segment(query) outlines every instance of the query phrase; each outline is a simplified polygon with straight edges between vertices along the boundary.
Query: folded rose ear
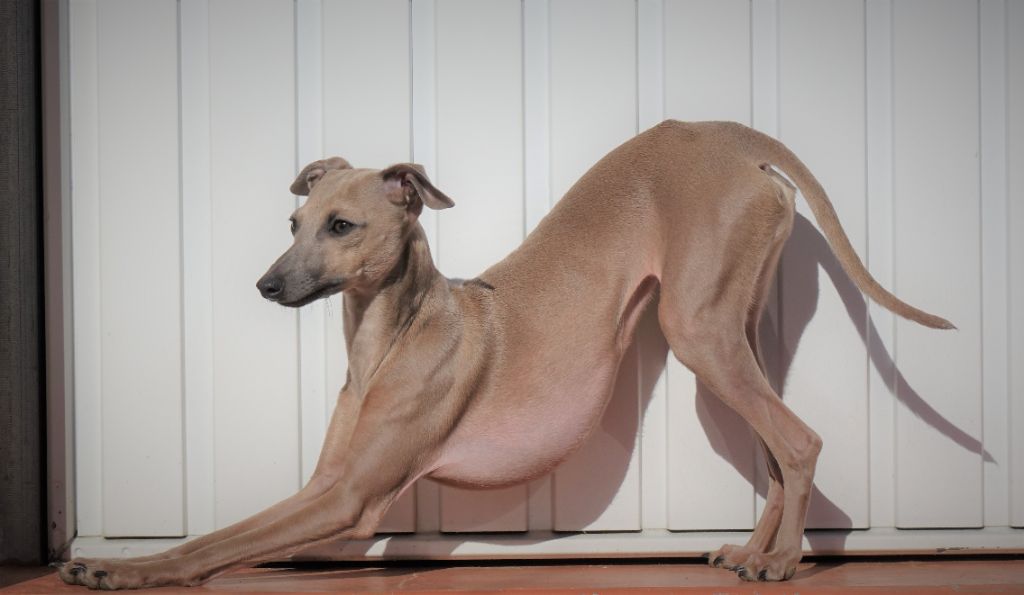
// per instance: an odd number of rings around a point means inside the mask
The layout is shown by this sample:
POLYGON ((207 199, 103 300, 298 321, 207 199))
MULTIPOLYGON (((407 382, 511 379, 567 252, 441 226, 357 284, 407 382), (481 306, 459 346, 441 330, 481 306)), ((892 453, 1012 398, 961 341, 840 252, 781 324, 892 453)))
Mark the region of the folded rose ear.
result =
POLYGON ((309 194, 313 187, 327 171, 338 169, 351 169, 351 165, 344 159, 340 157, 331 157, 310 163, 301 171, 290 186, 290 190, 293 194, 305 196, 309 194))
POLYGON ((396 204, 403 204, 417 215, 424 205, 436 210, 445 209, 454 206, 454 201, 434 186, 427 177, 422 165, 407 163, 400 163, 381 171, 381 175, 387 186, 389 195, 396 204))

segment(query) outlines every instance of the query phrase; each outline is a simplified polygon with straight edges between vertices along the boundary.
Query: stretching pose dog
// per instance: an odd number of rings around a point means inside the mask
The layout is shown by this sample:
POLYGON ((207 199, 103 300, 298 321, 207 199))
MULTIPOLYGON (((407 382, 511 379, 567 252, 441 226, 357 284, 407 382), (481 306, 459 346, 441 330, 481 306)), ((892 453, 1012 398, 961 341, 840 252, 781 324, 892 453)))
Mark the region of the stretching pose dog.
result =
POLYGON ((801 557, 801 539, 821 439, 786 406, 767 382, 758 350, 757 327, 782 247, 793 226, 795 188, 772 168, 780 168, 801 189, 844 270, 868 297, 899 315, 933 328, 953 328, 949 322, 902 302, 873 280, 852 248, 823 189, 799 159, 777 141, 736 123, 666 121, 616 148, 582 177, 516 251, 472 281, 446 280, 435 267, 418 217, 424 206, 440 210, 454 205, 415 164, 399 164, 383 170, 355 169, 337 156, 307 165, 291 186, 292 193, 310 196, 291 218, 294 243, 256 284, 264 298, 293 308, 344 291, 344 326, 350 365, 313 479, 295 495, 250 518, 155 556, 125 560, 73 560, 59 571, 65 582, 107 589, 199 584, 232 568, 287 556, 303 547, 339 537, 369 538, 391 503, 421 476, 459 487, 490 488, 522 483, 546 474, 582 444, 601 416, 639 316, 660 287, 659 323, 675 357, 754 428, 767 455, 770 480, 765 509, 746 545, 727 545, 710 555, 710 564, 736 570, 742 579, 776 581, 791 578, 801 557))

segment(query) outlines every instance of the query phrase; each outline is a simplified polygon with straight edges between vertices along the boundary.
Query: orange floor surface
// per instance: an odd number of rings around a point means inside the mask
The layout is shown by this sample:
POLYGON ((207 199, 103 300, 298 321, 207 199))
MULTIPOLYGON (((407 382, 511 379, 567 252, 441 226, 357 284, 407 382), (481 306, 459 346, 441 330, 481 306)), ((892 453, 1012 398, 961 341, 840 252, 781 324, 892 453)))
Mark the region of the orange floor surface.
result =
MULTIPOLYGON (((514 591, 524 593, 625 593, 635 592, 704 593, 903 593, 1024 593, 1024 559, 982 559, 959 560, 831 560, 802 562, 794 579, 783 583, 745 583, 729 572, 690 562, 617 562, 600 564, 560 562, 499 565, 436 565, 385 567, 324 566, 289 568, 263 568, 234 571, 200 587, 151 589, 145 593, 183 593, 220 592, 245 593, 374 592, 403 592, 434 593, 514 591)), ((64 585, 53 572, 0 589, 1 594, 85 593, 86 588, 64 585)))

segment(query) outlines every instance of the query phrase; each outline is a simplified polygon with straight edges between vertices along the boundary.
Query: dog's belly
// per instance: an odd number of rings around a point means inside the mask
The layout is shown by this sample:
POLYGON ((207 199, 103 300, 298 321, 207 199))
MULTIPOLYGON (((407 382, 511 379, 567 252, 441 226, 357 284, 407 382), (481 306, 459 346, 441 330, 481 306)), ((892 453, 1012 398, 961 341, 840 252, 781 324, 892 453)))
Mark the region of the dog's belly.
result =
POLYGON ((503 315, 503 327, 492 334, 504 337, 501 355, 495 355, 485 377, 472 385, 483 388, 468 396, 468 408, 442 447, 438 462, 429 476, 442 482, 465 487, 488 488, 517 484, 547 474, 577 449, 598 424, 612 393, 617 372, 641 312, 657 284, 654 277, 643 268, 630 271, 629 277, 606 280, 611 292, 580 296, 568 291, 554 299, 565 301, 538 307, 539 297, 530 302, 534 307, 527 316, 503 315))
POLYGON ((445 444, 437 468, 428 476, 443 483, 472 488, 489 488, 513 485, 539 477, 549 472, 580 446, 598 423, 611 395, 619 359, 616 353, 609 353, 591 365, 579 365, 580 360, 556 362, 565 366, 555 378, 531 378, 524 382, 514 382, 478 397, 445 444))

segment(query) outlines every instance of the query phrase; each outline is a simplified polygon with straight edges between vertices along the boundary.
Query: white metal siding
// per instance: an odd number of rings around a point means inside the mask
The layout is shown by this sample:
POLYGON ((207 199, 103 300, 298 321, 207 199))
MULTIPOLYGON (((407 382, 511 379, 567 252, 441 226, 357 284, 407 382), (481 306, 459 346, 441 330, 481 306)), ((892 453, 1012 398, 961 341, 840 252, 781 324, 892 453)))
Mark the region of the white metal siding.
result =
MULTIPOLYGON (((288 244, 287 216, 297 203, 286 187, 305 162, 340 154, 361 168, 415 160, 457 201, 455 209, 422 217, 440 269, 449 276, 472 277, 513 249, 566 189, 606 151, 664 118, 738 120, 778 137, 805 160, 829 192, 852 243, 879 281, 913 304, 950 318, 960 330, 940 333, 907 323, 868 303, 843 274, 802 202, 763 329, 772 374, 785 381, 784 398, 825 440, 807 525, 813 528, 867 530, 809 534, 809 544, 821 550, 948 547, 1023 547, 1024 489, 1024 299, 1024 249, 1016 231, 1024 225, 1024 78, 1024 0, 69 0, 78 551, 106 554, 147 549, 136 542, 101 538, 194 536, 227 525, 295 491, 310 474, 346 368, 339 296, 294 312, 262 301, 253 283, 288 244), (896 531, 900 529, 964 528, 960 531, 896 531)), ((382 530, 420 533, 419 540, 357 545, 331 555, 534 555, 667 553, 737 537, 698 532, 751 529, 764 499, 762 458, 746 426, 671 358, 650 314, 623 364, 608 413, 590 441, 551 476, 506 491, 468 492, 422 482, 395 504, 382 530), (486 539, 468 548, 437 533, 529 531, 527 536, 486 539), (552 532, 609 531, 615 536, 560 538, 552 532)))
MULTIPOLYGON (((1005 72, 1009 73, 1004 97, 1006 101, 1008 122, 1004 124, 1007 137, 1007 160, 1003 165, 1008 171, 1008 196, 1001 201, 998 195, 993 197, 993 203, 997 205, 994 229, 998 229, 1000 217, 1007 219, 1004 230, 1007 235, 1008 253, 1002 258, 994 257, 995 270, 1000 266, 1009 274, 1007 304, 1010 352, 1005 360, 1009 365, 1010 384, 1007 394, 994 396, 1007 400, 1010 413, 1008 423, 1003 426, 1007 432, 1008 450, 1001 453, 1008 457, 1010 464, 1006 472, 1010 477, 1012 488, 1010 494, 1010 525, 1024 528, 1024 436, 1020 430, 1024 425, 1024 307, 1020 306, 1024 298, 1024 239, 1018 231, 1024 229, 1024 110, 1020 107, 1024 102, 1024 33, 1024 2, 1014 1, 1007 6, 1004 14, 996 10, 995 20, 1006 22, 1004 30, 1008 34, 1003 47, 1008 49, 1005 72), (1018 233, 1006 233, 1015 229, 1018 233)), ((996 410, 990 419, 996 424, 1002 424, 1003 411, 996 410)), ((994 377, 1006 377, 1006 371, 993 370, 994 377)), ((1000 72, 996 71, 993 75, 998 80, 1000 72)), ((999 354, 999 344, 994 351, 999 354)))

